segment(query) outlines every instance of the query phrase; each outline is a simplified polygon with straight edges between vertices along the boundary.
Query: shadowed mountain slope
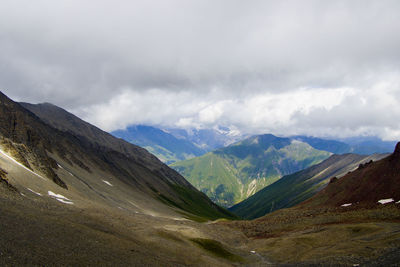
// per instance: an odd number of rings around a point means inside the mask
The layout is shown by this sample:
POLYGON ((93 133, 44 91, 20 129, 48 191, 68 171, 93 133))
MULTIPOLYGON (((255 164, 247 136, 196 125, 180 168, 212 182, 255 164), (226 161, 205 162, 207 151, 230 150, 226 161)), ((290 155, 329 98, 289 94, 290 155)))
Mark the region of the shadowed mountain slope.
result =
POLYGON ((53 105, 46 104, 35 109, 35 105, 23 104, 30 108, 32 112, 1 94, 0 99, 0 124, 1 144, 4 167, 16 188, 25 192, 28 188, 37 192, 60 190, 66 195, 70 194, 76 198, 88 199, 112 206, 137 206, 146 205, 149 213, 153 207, 160 212, 173 213, 183 213, 188 216, 195 216, 213 219, 221 217, 231 217, 230 213, 212 203, 204 194, 198 191, 180 175, 142 148, 135 146, 104 132, 57 107, 53 105), (27 179, 26 170, 17 167, 20 163, 44 182, 32 179, 27 179), (47 183, 47 177, 63 188, 57 189, 47 183), (136 204, 128 204, 129 200, 136 204))
POLYGON ((175 163, 170 165, 188 179, 194 186, 205 193, 215 202, 225 206, 230 206, 252 195, 264 187, 274 182, 283 176, 303 169, 320 162, 331 155, 329 152, 317 150, 305 143, 287 138, 282 138, 268 134, 264 135, 254 136, 233 144, 227 147, 216 150, 203 156, 175 163))
POLYGON ((324 188, 329 182, 330 178, 335 177, 340 177, 357 168, 361 164, 374 160, 382 159, 387 154, 376 154, 368 156, 364 156, 355 154, 345 154, 341 155, 333 155, 319 164, 315 165, 303 170, 283 177, 274 183, 266 187, 247 199, 228 209, 241 217, 248 219, 254 219, 279 209, 291 207, 311 197, 324 188))
POLYGON ((340 179, 331 181, 326 188, 310 199, 300 205, 306 207, 325 206, 340 206, 344 204, 351 204, 352 207, 358 207, 380 205, 377 201, 385 199, 389 202, 395 202, 400 200, 400 143, 398 143, 393 154, 381 160, 360 165, 356 170, 346 175, 340 179))

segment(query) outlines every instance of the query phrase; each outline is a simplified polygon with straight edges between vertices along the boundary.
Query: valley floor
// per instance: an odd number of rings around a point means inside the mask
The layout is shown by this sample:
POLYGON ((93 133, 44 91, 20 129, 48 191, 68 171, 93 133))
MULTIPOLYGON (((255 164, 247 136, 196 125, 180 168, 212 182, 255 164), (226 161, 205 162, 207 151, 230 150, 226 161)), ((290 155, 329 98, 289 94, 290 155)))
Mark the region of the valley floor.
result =
POLYGON ((56 202, 52 200, 29 199, 11 191, 0 184, 0 266, 58 266, 62 265, 73 266, 296 266, 322 265, 365 266, 397 266, 400 261, 400 210, 397 204, 384 205, 364 210, 348 209, 313 210, 289 209, 278 211, 258 220, 250 221, 225 221, 209 223, 199 223, 179 218, 160 217, 97 206, 81 208, 56 202))
POLYGON ((160 217, 97 206, 83 209, 70 205, 60 204, 53 200, 32 200, 15 193, 11 193, 0 184, 0 266, 178 266, 227 266, 247 264, 252 264, 259 261, 258 257, 250 252, 246 244, 247 238, 240 232, 221 225, 194 222, 180 218, 172 218, 160 217))
POLYGON ((341 207, 337 208, 329 208, 309 209, 295 208, 280 210, 259 219, 251 221, 238 221, 223 223, 233 228, 241 230, 249 239, 254 249, 260 254, 274 262, 282 264, 335 266, 339 265, 348 266, 400 266, 400 204, 392 204, 358 209, 341 207))

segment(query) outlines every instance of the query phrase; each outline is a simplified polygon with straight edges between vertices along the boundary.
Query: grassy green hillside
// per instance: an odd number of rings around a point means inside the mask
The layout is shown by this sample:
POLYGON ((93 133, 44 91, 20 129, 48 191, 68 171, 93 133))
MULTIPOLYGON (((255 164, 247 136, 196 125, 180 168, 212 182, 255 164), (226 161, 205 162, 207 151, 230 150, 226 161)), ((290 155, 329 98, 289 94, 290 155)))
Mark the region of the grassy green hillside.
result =
POLYGON ((284 175, 298 171, 320 162, 330 156, 329 152, 317 150, 305 143, 298 141, 294 141, 288 138, 281 138, 270 135, 262 135, 249 138, 225 148, 222 148, 202 156, 172 164, 171 166, 179 172, 197 188, 208 195, 212 200, 221 205, 228 207, 237 203, 252 195, 264 187, 276 181, 284 175))
POLYGON ((266 214, 279 209, 291 207, 311 197, 324 188, 332 177, 340 177, 353 170, 359 166, 359 164, 367 162, 371 160, 379 160, 387 154, 374 154, 369 156, 352 154, 345 154, 343 155, 334 155, 320 163, 303 170, 283 177, 278 181, 266 187, 247 199, 230 208, 231 211, 243 218, 252 219, 263 216, 266 214))

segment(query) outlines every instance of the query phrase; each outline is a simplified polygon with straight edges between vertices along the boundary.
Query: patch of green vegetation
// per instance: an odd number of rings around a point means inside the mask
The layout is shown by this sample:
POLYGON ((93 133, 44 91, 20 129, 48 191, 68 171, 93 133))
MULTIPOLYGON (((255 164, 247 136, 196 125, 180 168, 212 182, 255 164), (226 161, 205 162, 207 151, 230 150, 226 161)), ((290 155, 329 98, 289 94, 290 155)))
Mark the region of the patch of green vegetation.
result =
POLYGON ((175 154, 168 150, 162 147, 155 145, 151 146, 144 146, 144 148, 161 160, 161 161, 166 163, 167 164, 175 162, 181 160, 175 154))
POLYGON ((206 155, 170 165, 176 170, 182 174, 190 183, 200 190, 207 193, 207 195, 210 199, 219 204, 225 206, 229 206, 240 198, 240 184, 237 178, 237 171, 231 166, 227 160, 213 153, 208 153, 206 155))
POLYGON ((233 219, 237 219, 238 217, 227 210, 211 202, 205 194, 176 184, 172 184, 170 185, 180 198, 179 200, 174 200, 162 194, 158 194, 158 199, 167 205, 175 207, 189 214, 184 213, 188 218, 195 221, 202 222, 209 220, 215 220, 220 218, 233 219))
POLYGON ((244 260, 243 258, 230 252, 224 248, 222 244, 216 240, 199 238, 193 238, 189 240, 193 242, 196 244, 200 247, 214 255, 234 262, 243 262, 244 260))

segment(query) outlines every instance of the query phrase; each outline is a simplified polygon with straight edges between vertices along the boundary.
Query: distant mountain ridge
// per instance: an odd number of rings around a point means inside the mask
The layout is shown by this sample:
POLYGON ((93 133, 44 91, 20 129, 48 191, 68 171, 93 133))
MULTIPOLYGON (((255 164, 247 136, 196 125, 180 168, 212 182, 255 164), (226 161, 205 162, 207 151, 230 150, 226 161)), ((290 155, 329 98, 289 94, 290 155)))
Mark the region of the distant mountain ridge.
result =
POLYGON ((191 158, 205 154, 207 151, 184 139, 179 139, 167 132, 154 127, 141 125, 127 127, 125 130, 118 130, 111 132, 115 136, 121 138, 131 143, 146 148, 150 152, 157 156, 162 161, 167 164, 191 158))
POLYGON ((335 154, 340 154, 351 153, 363 155, 368 155, 376 153, 391 153, 396 145, 396 141, 383 141, 376 137, 365 137, 361 136, 334 140, 320 138, 307 136, 294 136, 289 138, 291 138, 305 142, 309 144, 313 147, 317 149, 331 152, 335 154))
POLYGON ((281 138, 269 134, 251 137, 223 148, 218 149, 203 156, 184 161, 178 162, 170 165, 188 179, 195 187, 204 192, 215 202, 225 206, 230 206, 252 195, 263 187, 276 181, 284 175, 292 173, 318 163, 330 156, 331 152, 316 150, 306 143, 288 138, 281 138))
MULTIPOLYGON (((168 128, 158 128, 154 126, 142 125, 132 125, 125 129, 121 129, 110 132, 115 136, 121 138, 133 144, 143 147, 159 158, 160 160, 169 165, 176 162, 200 156, 217 149, 228 146, 234 143, 249 137, 237 130, 226 127, 218 126, 211 129, 190 129, 168 128)), ((354 153, 356 154, 367 155, 375 153, 390 153, 395 146, 395 142, 383 141, 375 137, 356 137, 336 140, 307 136, 298 135, 286 137, 292 140, 297 140, 308 144, 318 150, 327 151, 336 154, 354 153)))
POLYGON ((379 138, 372 136, 363 136, 359 137, 354 137, 342 139, 340 140, 350 145, 352 149, 350 152, 360 154, 386 153, 392 153, 397 143, 396 141, 384 141, 379 138))
POLYGON ((330 152, 336 154, 342 154, 349 153, 353 150, 352 149, 350 145, 340 141, 334 140, 324 139, 315 137, 303 136, 292 136, 294 137, 290 137, 290 138, 301 141, 307 143, 316 149, 330 152))
POLYGON ((247 136, 242 134, 236 130, 231 130, 230 128, 218 126, 218 127, 211 129, 185 129, 169 128, 164 130, 180 139, 184 139, 189 141, 205 150, 209 152, 213 150, 227 146, 233 143, 245 138, 247 136))

